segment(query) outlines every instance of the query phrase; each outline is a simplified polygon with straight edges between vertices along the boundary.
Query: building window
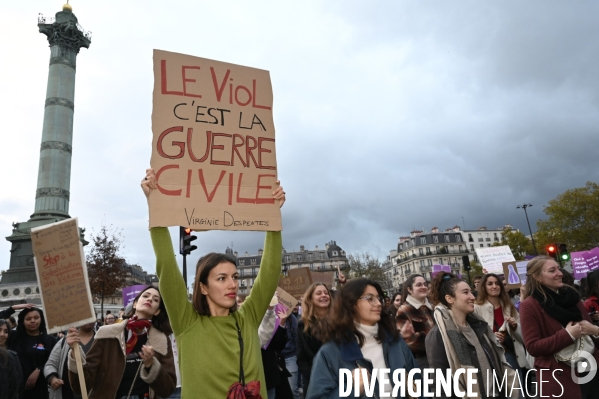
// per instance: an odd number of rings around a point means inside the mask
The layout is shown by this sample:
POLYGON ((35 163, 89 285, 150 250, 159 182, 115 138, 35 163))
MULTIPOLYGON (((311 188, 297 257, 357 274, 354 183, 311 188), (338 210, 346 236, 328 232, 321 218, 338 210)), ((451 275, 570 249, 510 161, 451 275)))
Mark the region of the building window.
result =
POLYGON ((462 250, 462 245, 459 245, 458 248, 458 250, 461 254, 462 250))
POLYGON ((402 251, 403 249, 403 244, 399 244, 399 250, 402 251))
POLYGON ((432 259, 428 259, 427 262, 428 266, 432 266, 433 262, 432 264, 432 259))
POLYGON ((428 255, 432 254, 431 253, 430 247, 426 247, 426 254, 428 255))
POLYGON ((415 244, 415 240, 413 237, 411 240, 411 245, 414 246, 415 244))
POLYGON ((300 262, 302 261, 302 255, 297 255, 297 261, 300 262))
POLYGON ((312 263, 310 263, 309 268, 310 266, 310 270, 314 270, 314 264, 312 263))
POLYGON ((252 258, 251 260, 251 264, 254 265, 256 264, 256 258, 252 258))
POLYGON ((256 275, 256 268, 252 268, 251 271, 252 269, 252 275, 256 275))
POLYGON ((481 249, 483 246, 484 248, 484 244, 480 244, 481 249))
POLYGON ((321 252, 320 254, 320 258, 321 260, 326 259, 325 254, 325 252, 321 252))
POLYGON ((444 235, 444 238, 445 242, 450 242, 449 235, 444 235))
POLYGON ((439 236, 435 235, 433 237, 433 243, 438 243, 438 237, 439 236))
POLYGON ((461 242, 461 235, 457 234, 455 236, 455 241, 457 242, 461 242))
POLYGON ((420 266, 423 267, 425 266, 425 261, 424 260, 420 260, 420 266))
POLYGON ((285 263, 289 263, 290 261, 290 255, 285 255, 284 257, 284 261, 285 263))
POLYGON ((468 240, 469 242, 473 242, 473 239, 472 234, 468 234, 468 240))
POLYGON ((420 244, 426 244, 426 238, 427 237, 424 236, 420 237, 420 244))
POLYGON ((424 253, 423 248, 419 248, 419 255, 422 255, 420 256, 424 255, 424 253))
POLYGON ((335 257, 338 256, 338 252, 336 251, 332 251, 332 255, 335 257))
POLYGON ((487 247, 491 247, 491 244, 487 244, 487 247))
POLYGON ((307 260, 310 261, 313 259, 313 255, 312 253, 308 253, 307 256, 307 260))
POLYGON ((482 242, 485 240, 481 237, 479 237, 478 240, 478 242, 482 242))
POLYGON ((245 273, 245 269, 241 268, 240 271, 240 272, 239 276, 242 277, 243 277, 245 273))
POLYGON ((321 262, 321 268, 323 268, 324 270, 325 266, 325 262, 321 262))
POLYGON ((474 250, 474 245, 472 244, 471 243, 470 247, 473 252, 474 250))

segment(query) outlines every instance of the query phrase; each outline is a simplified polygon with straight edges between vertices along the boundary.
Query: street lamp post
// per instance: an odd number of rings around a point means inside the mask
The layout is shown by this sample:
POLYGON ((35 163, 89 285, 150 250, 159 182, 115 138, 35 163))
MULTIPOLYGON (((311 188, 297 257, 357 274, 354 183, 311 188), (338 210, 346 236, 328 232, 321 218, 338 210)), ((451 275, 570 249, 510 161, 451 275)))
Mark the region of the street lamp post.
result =
POLYGON ((533 246, 535 252, 535 256, 539 255, 538 254, 536 247, 536 246, 530 225, 529 219, 527 213, 527 208, 534 206, 531 204, 526 204, 525 202, 525 204, 517 206, 517 209, 524 209, 526 218, 530 233, 533 246))

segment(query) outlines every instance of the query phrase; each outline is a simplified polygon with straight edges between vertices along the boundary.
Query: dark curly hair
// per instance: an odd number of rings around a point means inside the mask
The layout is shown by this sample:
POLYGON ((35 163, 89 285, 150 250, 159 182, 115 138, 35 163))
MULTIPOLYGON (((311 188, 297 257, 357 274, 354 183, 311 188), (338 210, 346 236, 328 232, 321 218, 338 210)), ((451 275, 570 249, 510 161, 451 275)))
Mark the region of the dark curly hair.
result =
MULTIPOLYGON (((339 343, 344 343, 349 342, 357 338, 361 347, 364 343, 365 337, 357 329, 355 324, 356 310, 356 304, 359 298, 364 295, 367 286, 371 286, 375 288, 379 297, 383 298, 384 295, 381 286, 375 281, 365 278, 356 278, 347 282, 337 294, 334 300, 330 332, 327 338, 339 343)), ((394 317, 387 312, 381 311, 381 318, 378 324, 378 331, 376 337, 377 341, 381 342, 389 337, 396 341, 399 337, 399 333, 396 326, 394 317)))
POLYGON ((430 299, 432 303, 436 306, 440 303, 444 305, 449 308, 452 306, 447 302, 445 296, 448 295, 455 298, 455 292, 458 284, 463 281, 455 275, 451 273, 445 272, 438 272, 432 281, 430 293, 430 299))

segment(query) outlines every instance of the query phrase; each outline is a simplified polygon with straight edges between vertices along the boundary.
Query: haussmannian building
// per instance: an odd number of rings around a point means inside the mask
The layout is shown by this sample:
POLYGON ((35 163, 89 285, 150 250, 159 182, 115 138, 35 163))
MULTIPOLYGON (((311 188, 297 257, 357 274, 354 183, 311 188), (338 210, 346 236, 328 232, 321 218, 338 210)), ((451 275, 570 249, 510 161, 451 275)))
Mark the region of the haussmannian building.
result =
MULTIPOLYGON (((283 249, 282 260, 282 272, 285 276, 289 270, 302 267, 309 267, 311 271, 320 272, 335 272, 335 278, 338 278, 337 265, 343 271, 349 267, 345 251, 337 245, 335 241, 330 241, 322 249, 317 246, 313 249, 307 249, 302 245, 298 251, 289 252, 283 249)), ((259 249, 257 254, 251 255, 247 252, 241 256, 228 247, 225 252, 235 258, 239 273, 239 295, 248 295, 252 287, 257 276, 262 258, 263 250, 259 249)))

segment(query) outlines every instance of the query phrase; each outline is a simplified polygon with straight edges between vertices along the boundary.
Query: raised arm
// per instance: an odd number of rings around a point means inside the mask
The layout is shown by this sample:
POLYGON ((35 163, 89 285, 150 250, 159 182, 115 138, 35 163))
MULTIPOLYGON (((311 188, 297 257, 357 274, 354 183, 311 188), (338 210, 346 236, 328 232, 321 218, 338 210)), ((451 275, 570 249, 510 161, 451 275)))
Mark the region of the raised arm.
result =
POLYGON ((197 315, 191 303, 188 299, 184 280, 181 272, 177 264, 169 230, 163 227, 155 227, 150 230, 152 242, 156 257, 156 269, 159 280, 160 292, 167 310, 169 317, 169 321, 176 336, 185 331, 186 327, 191 324, 197 315))
POLYGON ((281 232, 267 232, 265 240, 264 250, 257 278, 249 296, 246 299, 243 305, 239 311, 244 313, 254 325, 258 326, 262 319, 276 290, 281 272, 282 262, 282 239, 281 232))

